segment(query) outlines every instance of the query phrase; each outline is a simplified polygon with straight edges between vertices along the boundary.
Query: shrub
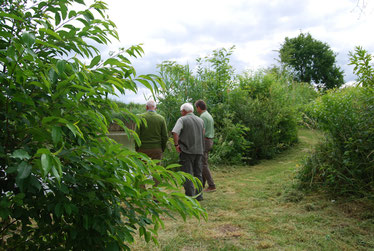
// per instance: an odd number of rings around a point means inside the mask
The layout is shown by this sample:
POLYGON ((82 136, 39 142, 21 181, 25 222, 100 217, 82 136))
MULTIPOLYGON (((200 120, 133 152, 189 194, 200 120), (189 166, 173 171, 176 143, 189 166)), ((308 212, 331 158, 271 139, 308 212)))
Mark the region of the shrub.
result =
POLYGON ((231 92, 229 98, 230 111, 235 111, 234 115, 233 124, 240 123, 249 128, 245 135, 246 142, 251 142, 251 148, 244 153, 249 163, 255 163, 259 160, 265 158, 271 158, 278 152, 291 145, 297 141, 297 127, 295 113, 288 98, 289 92, 288 87, 273 75, 260 71, 254 74, 246 73, 239 77, 239 87, 231 92))
POLYGON ((339 90, 331 91, 318 99, 314 105, 314 115, 318 120, 318 126, 326 135, 326 140, 316 149, 312 155, 305 160, 303 166, 298 175, 302 186, 307 187, 313 186, 317 184, 327 187, 330 192, 337 194, 347 194, 364 195, 371 192, 374 187, 374 171, 373 167, 374 159, 374 90, 371 88, 352 87, 339 90))
POLYGON ((247 158, 246 153, 251 147, 251 142, 247 141, 246 135, 250 129, 247 127, 239 123, 234 124, 232 120, 233 115, 228 114, 226 118, 221 122, 224 127, 218 128, 214 142, 214 149, 210 155, 210 159, 212 163, 227 164, 241 164, 246 162, 247 158))
POLYGON ((118 38, 114 24, 105 16, 106 4, 97 0, 87 9, 82 0, 40 1, 5 1, 0 3, 0 69, 0 195, 0 247, 9 250, 59 250, 128 249, 127 244, 133 241, 133 235, 138 231, 146 241, 154 240, 162 221, 160 216, 171 211, 179 212, 184 219, 189 215, 200 216, 205 214, 197 202, 178 192, 179 186, 190 175, 172 172, 156 165, 148 158, 117 144, 106 136, 109 123, 116 121, 131 135, 137 139, 137 135, 132 130, 126 129, 121 121, 113 116, 113 110, 122 114, 136 123, 140 123, 136 116, 124 109, 120 109, 108 96, 115 95, 115 88, 122 94, 128 89, 134 90, 139 82, 150 86, 158 80, 149 75, 136 77, 135 71, 127 57, 142 55, 141 46, 134 46, 106 58, 87 41, 94 41, 101 45, 106 45, 111 37, 118 38), (145 189, 154 183, 149 175, 161 180, 160 187, 145 189), (83 7, 80 11, 72 10, 71 5, 83 7))
POLYGON ((260 159, 273 157, 275 153, 279 152, 297 141, 296 124, 296 116, 294 104, 290 98, 293 94, 288 83, 289 77, 284 73, 278 74, 278 71, 260 71, 252 74, 248 72, 241 75, 233 76, 234 71, 229 62, 229 58, 232 52, 233 47, 228 50, 224 49, 213 51, 213 55, 204 59, 198 59, 197 75, 193 75, 188 66, 183 66, 170 62, 166 62, 160 66, 162 78, 168 87, 159 97, 161 113, 166 117, 170 130, 180 116, 179 107, 184 102, 193 102, 199 99, 205 100, 209 110, 215 121, 215 128, 216 132, 213 149, 210 157, 212 163, 255 163, 260 159))

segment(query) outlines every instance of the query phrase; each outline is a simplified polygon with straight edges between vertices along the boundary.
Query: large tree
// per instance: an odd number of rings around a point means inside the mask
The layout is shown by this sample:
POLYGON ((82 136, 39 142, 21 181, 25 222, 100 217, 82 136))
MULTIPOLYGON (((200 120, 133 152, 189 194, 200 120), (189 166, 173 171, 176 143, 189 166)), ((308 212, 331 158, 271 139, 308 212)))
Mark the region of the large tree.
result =
POLYGON ((174 172, 157 165, 149 158, 130 150, 107 137, 109 123, 116 122, 137 140, 136 134, 114 117, 113 111, 123 114, 125 119, 131 119, 139 126, 140 120, 125 109, 120 110, 114 101, 107 98, 109 94, 116 95, 117 91, 124 94, 129 90, 136 91, 138 82, 157 89, 156 77, 151 75, 137 76, 128 58, 142 54, 141 46, 133 46, 110 56, 102 54, 98 48, 107 46, 111 38, 118 39, 115 25, 106 16, 106 4, 101 1, 91 1, 92 5, 86 6, 83 0, 2 0, 0 4, 0 201, 0 250, 111 250, 128 249, 128 243, 133 242, 133 235, 138 232, 148 241, 155 236, 162 222, 160 215, 176 210, 184 218, 191 214, 197 217, 205 213, 196 201, 179 192, 179 186, 188 175, 174 172), (161 181, 159 187, 152 187, 153 181, 150 175, 161 181))
POLYGON ((286 38, 279 51, 280 62, 293 70, 295 79, 297 81, 310 83, 315 85, 319 89, 325 90, 341 86, 344 82, 343 71, 336 64, 336 54, 330 49, 329 45, 315 39, 309 34, 300 33, 296 38, 286 38))

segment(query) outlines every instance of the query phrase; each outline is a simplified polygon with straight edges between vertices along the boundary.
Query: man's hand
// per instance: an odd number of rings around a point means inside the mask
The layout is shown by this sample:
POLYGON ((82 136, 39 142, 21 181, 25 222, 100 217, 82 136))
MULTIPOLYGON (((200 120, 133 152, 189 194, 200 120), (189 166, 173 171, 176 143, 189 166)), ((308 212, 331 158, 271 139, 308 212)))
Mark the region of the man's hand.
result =
POLYGON ((180 146, 179 145, 175 145, 176 149, 176 150, 179 154, 181 151, 180 146))

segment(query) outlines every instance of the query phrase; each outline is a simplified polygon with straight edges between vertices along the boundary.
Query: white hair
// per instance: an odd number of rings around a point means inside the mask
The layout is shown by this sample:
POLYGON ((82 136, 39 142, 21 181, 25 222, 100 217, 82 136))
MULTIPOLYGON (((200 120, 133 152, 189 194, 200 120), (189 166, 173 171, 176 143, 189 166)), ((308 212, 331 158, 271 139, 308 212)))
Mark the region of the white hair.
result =
POLYGON ((147 101, 146 105, 150 108, 153 108, 151 109, 156 108, 156 102, 154 100, 151 100, 147 101))
POLYGON ((194 110, 193 105, 190 103, 184 103, 182 106, 181 104, 180 111, 184 110, 186 112, 193 112, 194 110))

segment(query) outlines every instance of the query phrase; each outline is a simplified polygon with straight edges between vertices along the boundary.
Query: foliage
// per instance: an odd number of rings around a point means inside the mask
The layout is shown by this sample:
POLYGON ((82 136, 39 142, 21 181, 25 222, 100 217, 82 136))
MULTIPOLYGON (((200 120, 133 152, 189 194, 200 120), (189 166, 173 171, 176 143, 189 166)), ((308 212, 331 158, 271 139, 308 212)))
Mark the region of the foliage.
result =
MULTIPOLYGON (((227 102, 227 95, 232 86, 233 70, 229 63, 229 59, 235 47, 234 46, 228 49, 223 48, 218 50, 214 50, 212 54, 204 58, 197 58, 197 73, 195 76, 188 65, 183 66, 171 61, 166 61, 159 65, 160 75, 166 87, 156 96, 159 101, 158 106, 161 114, 165 116, 168 127, 171 130, 177 120, 180 116, 179 106, 186 102, 192 103, 199 99, 204 99, 211 112, 218 116, 224 117, 225 110, 217 110, 216 105, 227 102)), ((220 119, 216 119, 219 124, 220 119)))
POLYGON ((251 74, 247 72, 239 76, 239 87, 230 92, 229 106, 231 111, 234 111, 234 115, 233 124, 240 123, 251 129, 245 135, 246 142, 251 142, 251 148, 245 151, 246 161, 250 163, 255 163, 261 159, 274 157, 274 155, 297 141, 297 134, 296 113, 289 97, 289 87, 279 79, 275 74, 259 71, 251 74))
POLYGON ((112 111, 121 113, 136 124, 140 123, 139 119, 125 108, 121 108, 107 97, 116 90, 123 94, 128 90, 136 91, 138 82, 151 89, 162 83, 153 75, 136 76, 128 56, 136 57, 143 53, 141 46, 131 46, 105 58, 96 47, 108 44, 111 38, 118 38, 115 25, 105 16, 106 4, 99 0, 86 7, 82 0, 39 1, 5 1, 0 3, 0 79, 1 83, 0 92, 0 222, 1 232, 0 246, 10 250, 65 250, 108 249, 112 250, 127 249, 137 230, 146 241, 153 239, 156 243, 157 232, 162 223, 161 215, 176 210, 185 220, 190 214, 198 218, 206 215, 197 202, 181 194, 177 188, 186 178, 192 178, 189 174, 176 173, 159 166, 145 156, 129 150, 106 137, 108 124, 115 121, 137 140, 137 135, 131 130, 126 128, 120 120, 114 117, 112 111), (149 174, 161 181, 160 187, 147 188, 154 183, 149 174), (73 10, 72 5, 82 10, 73 10))
POLYGON ((132 103, 132 102, 128 104, 118 101, 112 101, 118 106, 119 110, 117 111, 112 110, 112 116, 115 118, 120 120, 127 125, 127 127, 135 128, 135 126, 130 126, 130 124, 134 124, 133 120, 131 116, 124 116, 124 112, 126 114, 140 114, 144 112, 145 110, 145 106, 144 104, 140 104, 132 103))
POLYGON ((243 131, 239 125, 234 125, 230 122, 232 117, 229 110, 227 108, 228 94, 233 85, 233 70, 229 63, 229 58, 233 51, 234 47, 228 49, 224 49, 214 50, 212 55, 203 58, 197 58, 197 72, 194 76, 188 65, 184 66, 171 62, 165 62, 159 66, 161 77, 165 83, 166 87, 158 96, 160 113, 165 116, 169 129, 172 129, 176 121, 180 116, 179 106, 187 101, 193 103, 199 99, 202 99, 206 101, 209 111, 214 116, 215 122, 215 129, 216 137, 212 156, 213 161, 223 160, 228 163, 241 161, 242 151, 246 148, 241 135, 246 126, 243 126, 243 131), (237 131, 241 134, 236 135, 237 131), (236 151, 241 148, 241 151, 236 151))
POLYGON ((210 154, 210 158, 213 163, 220 164, 242 164, 246 159, 247 152, 251 147, 252 143, 246 140, 246 136, 250 129, 244 125, 239 123, 233 123, 233 114, 227 114, 227 117, 222 119, 224 120, 220 123, 224 125, 218 132, 214 142, 216 146, 214 151, 210 154))
POLYGON ((374 91, 372 83, 374 76, 371 63, 372 57, 364 50, 360 47, 356 47, 355 53, 350 53, 351 59, 351 65, 355 65, 354 71, 358 76, 358 82, 362 87, 352 87, 329 92, 325 95, 319 98, 311 108, 311 113, 317 122, 319 128, 326 133, 326 140, 317 148, 313 154, 304 161, 304 165, 299 173, 299 177, 302 186, 313 187, 317 184, 326 186, 330 192, 337 194, 351 194, 363 196, 371 196, 374 186, 374 174, 373 170, 374 156, 374 91))
POLYGON ((354 65, 354 72, 358 77, 357 81, 359 85, 364 86, 364 87, 369 86, 373 87, 374 85, 374 68, 371 60, 372 60, 373 56, 369 54, 368 53, 368 52, 361 47, 359 47, 359 46, 355 48, 355 52, 354 53, 350 52, 350 61, 351 59, 350 65, 354 65))
POLYGON ((343 194, 368 195, 374 187, 374 172, 373 168, 374 158, 374 92, 372 88, 351 87, 340 90, 331 91, 317 100, 314 105, 314 116, 317 120, 318 127, 326 133, 326 139, 316 149, 312 155, 305 160, 302 168, 299 173, 299 177, 302 186, 309 187, 320 185, 327 187, 330 192, 341 195, 343 194))
POLYGON ((171 131, 175 123, 180 116, 180 107, 183 103, 188 102, 192 102, 190 96, 194 96, 194 88, 190 87, 191 83, 194 83, 192 74, 188 66, 184 66, 177 64, 173 62, 166 61, 159 65, 158 66, 160 70, 160 76, 165 84, 165 88, 157 95, 158 103, 158 107, 160 114, 164 116, 168 127, 168 130, 171 131))
POLYGON ((146 106, 145 104, 139 104, 131 102, 126 104, 127 103, 118 102, 120 101, 115 101, 115 102, 119 107, 120 108, 125 108, 130 112, 134 114, 140 114, 145 112, 146 106))
POLYGON ((315 85, 320 89, 324 90, 331 89, 335 87, 340 87, 344 82, 343 72, 340 68, 336 66, 336 54, 331 50, 329 45, 315 39, 309 34, 300 33, 298 37, 294 38, 285 37, 285 41, 281 46, 279 52, 280 62, 294 70, 295 80, 299 82, 307 82, 315 85))
POLYGON ((213 149, 210 155, 211 161, 215 163, 254 163, 263 158, 271 158, 278 152, 297 141, 295 110, 291 107, 292 95, 289 83, 289 75, 275 68, 271 71, 261 71, 255 74, 245 73, 241 75, 235 75, 229 60, 234 48, 214 50, 212 55, 202 59, 197 59, 197 71, 194 75, 188 66, 179 65, 174 62, 164 62, 160 67, 160 74, 167 87, 158 98, 160 103, 159 108, 168 121, 170 130, 180 116, 179 107, 184 102, 194 102, 199 99, 203 99, 207 103, 208 109, 215 121, 215 136, 213 149))

